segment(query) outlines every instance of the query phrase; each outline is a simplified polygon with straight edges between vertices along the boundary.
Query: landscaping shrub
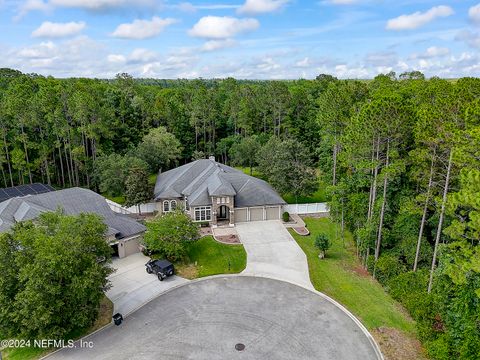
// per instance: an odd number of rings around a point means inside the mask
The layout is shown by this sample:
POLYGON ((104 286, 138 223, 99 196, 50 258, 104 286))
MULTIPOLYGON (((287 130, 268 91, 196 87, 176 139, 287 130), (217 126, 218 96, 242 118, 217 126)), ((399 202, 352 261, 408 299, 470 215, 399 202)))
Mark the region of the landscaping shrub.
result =
POLYGON ((325 234, 319 233, 316 237, 314 243, 315 247, 320 250, 320 258, 324 258, 327 250, 331 247, 331 243, 328 236, 325 234))
POLYGON ((290 219, 290 214, 287 212, 283 212, 282 217, 282 218, 284 222, 288 222, 290 219))

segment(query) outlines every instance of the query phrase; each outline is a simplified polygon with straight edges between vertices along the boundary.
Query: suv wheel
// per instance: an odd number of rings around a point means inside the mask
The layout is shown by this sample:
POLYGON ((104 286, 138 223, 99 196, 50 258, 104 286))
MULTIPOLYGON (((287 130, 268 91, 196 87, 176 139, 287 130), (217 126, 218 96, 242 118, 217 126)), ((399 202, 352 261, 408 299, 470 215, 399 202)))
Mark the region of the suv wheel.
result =
POLYGON ((159 280, 162 281, 165 279, 163 277, 160 273, 157 275, 159 280))
POLYGON ((147 273, 149 274, 153 273, 152 272, 151 268, 147 267, 146 270, 147 273))

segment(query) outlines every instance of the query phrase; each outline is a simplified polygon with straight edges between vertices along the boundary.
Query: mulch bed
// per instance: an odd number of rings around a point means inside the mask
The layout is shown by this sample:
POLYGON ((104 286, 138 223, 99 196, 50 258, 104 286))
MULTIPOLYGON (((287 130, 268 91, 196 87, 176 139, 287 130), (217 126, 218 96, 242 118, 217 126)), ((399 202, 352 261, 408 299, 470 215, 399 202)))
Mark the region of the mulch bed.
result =
POLYGON ((215 239, 220 242, 222 243, 231 244, 239 244, 240 242, 238 237, 239 236, 231 234, 233 235, 217 236, 215 236, 215 239))
POLYGON ((308 236, 310 234, 309 230, 305 227, 294 227, 293 230, 298 234, 302 236, 308 236))
POLYGON ((200 232, 200 236, 203 237, 208 235, 212 235, 212 229, 209 227, 201 227, 199 231, 200 232))

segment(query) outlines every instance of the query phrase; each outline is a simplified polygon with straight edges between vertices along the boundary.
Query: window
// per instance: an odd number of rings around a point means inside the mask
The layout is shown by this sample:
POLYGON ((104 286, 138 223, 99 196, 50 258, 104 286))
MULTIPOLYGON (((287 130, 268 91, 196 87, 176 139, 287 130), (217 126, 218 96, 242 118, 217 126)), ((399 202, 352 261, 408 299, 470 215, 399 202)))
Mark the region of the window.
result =
POLYGON ((229 201, 229 197, 226 198, 226 202, 228 205, 229 201))
POLYGON ((217 197, 217 204, 220 204, 221 199, 217 197))
POLYGON ((209 206, 205 206, 207 207, 199 207, 195 208, 195 221, 211 221, 211 207, 209 206))
POLYGON ((177 206, 177 204, 176 200, 172 200, 170 203, 170 209, 171 211, 175 211, 177 206))
POLYGON ((170 206, 169 201, 165 200, 163 203, 163 212, 169 212, 170 210, 170 206))

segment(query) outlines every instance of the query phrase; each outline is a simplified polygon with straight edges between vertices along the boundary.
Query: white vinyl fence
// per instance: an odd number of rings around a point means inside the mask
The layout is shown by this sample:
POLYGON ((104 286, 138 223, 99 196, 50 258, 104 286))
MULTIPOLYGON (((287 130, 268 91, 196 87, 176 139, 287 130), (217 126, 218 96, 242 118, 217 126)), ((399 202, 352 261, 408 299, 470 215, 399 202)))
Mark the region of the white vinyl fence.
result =
MULTIPOLYGON (((121 205, 110 200, 106 199, 107 202, 110 207, 114 212, 124 214, 138 214, 139 212, 138 206, 134 206, 126 208, 127 207, 121 206, 121 205)), ((157 210, 156 205, 156 203, 152 202, 152 203, 141 204, 140 206, 140 210, 142 214, 154 213, 153 212, 157 210)))
POLYGON ((310 203, 308 204, 294 204, 284 205, 284 211, 286 211, 292 214, 310 214, 329 213, 328 203, 310 203))

